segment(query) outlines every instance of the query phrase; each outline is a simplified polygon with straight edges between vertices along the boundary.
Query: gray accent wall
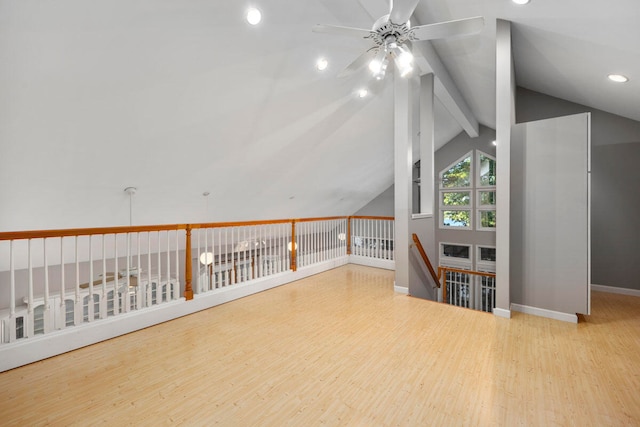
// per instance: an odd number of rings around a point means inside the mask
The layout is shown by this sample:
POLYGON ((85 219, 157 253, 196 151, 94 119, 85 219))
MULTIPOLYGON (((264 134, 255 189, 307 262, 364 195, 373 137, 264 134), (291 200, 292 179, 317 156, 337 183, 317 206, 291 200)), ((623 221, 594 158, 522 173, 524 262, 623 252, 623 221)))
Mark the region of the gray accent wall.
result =
POLYGON ((394 216, 394 185, 392 185, 355 213, 352 215, 361 216, 394 216))
POLYGON ((640 290, 640 224, 637 220, 640 205, 640 122, 601 111, 522 88, 518 88, 516 112, 518 123, 585 112, 591 112, 592 163, 591 168, 591 245, 592 249, 591 264, 592 284, 640 290))
POLYGON ((608 145, 592 147, 592 284, 640 290, 640 223, 638 219, 640 208, 640 142, 608 145))

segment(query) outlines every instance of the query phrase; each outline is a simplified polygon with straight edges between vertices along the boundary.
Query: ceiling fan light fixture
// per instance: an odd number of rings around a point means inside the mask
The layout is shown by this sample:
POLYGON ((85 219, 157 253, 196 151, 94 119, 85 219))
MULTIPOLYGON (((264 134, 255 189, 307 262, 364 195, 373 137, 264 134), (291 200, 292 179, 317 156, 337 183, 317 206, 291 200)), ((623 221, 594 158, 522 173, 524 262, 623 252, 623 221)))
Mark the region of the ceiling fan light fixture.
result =
POLYGON ((625 76, 620 74, 609 74, 608 76, 609 80, 610 80, 617 83, 624 83, 629 81, 628 77, 625 76))
POLYGON ((405 77, 409 75, 413 70, 413 60, 414 58, 411 52, 403 46, 398 46, 396 49, 395 61, 399 72, 401 77, 405 77))
POLYGON ((247 12, 246 18, 248 23, 252 25, 257 25, 261 20, 261 13, 258 9, 254 8, 250 8, 247 12))

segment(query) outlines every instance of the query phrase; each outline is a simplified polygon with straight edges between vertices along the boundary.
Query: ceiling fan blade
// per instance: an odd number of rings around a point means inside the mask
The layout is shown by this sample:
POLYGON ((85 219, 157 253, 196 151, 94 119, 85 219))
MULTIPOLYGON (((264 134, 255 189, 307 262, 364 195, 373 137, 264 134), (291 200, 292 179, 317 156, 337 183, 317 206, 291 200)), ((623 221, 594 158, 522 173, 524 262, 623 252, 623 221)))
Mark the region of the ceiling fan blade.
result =
POLYGON ((396 24, 402 24, 406 23, 413 14, 416 7, 420 0, 393 0, 391 3, 390 21, 396 24))
POLYGON ((469 18, 444 22, 413 27, 411 30, 411 34, 418 40, 428 40, 465 35, 474 34, 480 32, 484 26, 484 17, 472 17, 474 18, 469 18))
POLYGON ((358 0, 358 2, 363 8, 371 17, 375 21, 380 17, 389 13, 389 2, 386 0, 358 0))
POLYGON ((372 31, 363 29, 348 27, 330 25, 316 24, 312 29, 313 32, 321 33, 325 33, 339 35, 362 38, 369 38, 373 33, 372 31))
POLYGON ((350 64, 343 70, 338 74, 337 78, 342 78, 347 77, 353 74, 368 64, 372 60, 376 53, 376 49, 370 49, 359 56, 350 64))

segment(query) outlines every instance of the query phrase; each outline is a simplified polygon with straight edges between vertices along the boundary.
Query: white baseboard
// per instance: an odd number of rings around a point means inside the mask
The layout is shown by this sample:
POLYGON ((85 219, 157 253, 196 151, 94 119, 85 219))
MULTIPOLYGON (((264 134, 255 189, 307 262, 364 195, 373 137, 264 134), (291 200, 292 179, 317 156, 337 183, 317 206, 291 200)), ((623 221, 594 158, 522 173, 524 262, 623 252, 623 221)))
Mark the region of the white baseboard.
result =
POLYGON ((509 319, 511 318, 511 311, 509 310, 504 309, 500 308, 493 308, 493 314, 496 316, 509 319))
POLYGON ((591 289, 592 291, 612 293, 640 297, 640 290, 624 288, 607 286, 601 285, 591 284, 591 289))
POLYGON ((394 292, 397 293, 401 294, 408 295, 409 293, 408 287, 396 286, 394 282, 394 292))
POLYGON ((174 301, 100 320, 49 333, 39 336, 0 345, 0 372, 8 370, 119 336, 203 310, 237 299, 314 275, 347 264, 349 258, 345 256, 337 259, 298 269, 294 272, 288 271, 266 278, 235 285, 209 292, 195 295, 193 300, 187 301, 183 298, 174 301))
POLYGON ((385 260, 374 258, 362 256, 354 255, 349 255, 349 263, 354 264, 385 269, 390 270, 395 270, 395 261, 391 260, 385 260))
POLYGON ((512 310, 524 313, 553 319, 573 323, 578 323, 578 318, 576 314, 572 314, 559 312, 540 308, 523 305, 512 303, 511 308, 512 310))

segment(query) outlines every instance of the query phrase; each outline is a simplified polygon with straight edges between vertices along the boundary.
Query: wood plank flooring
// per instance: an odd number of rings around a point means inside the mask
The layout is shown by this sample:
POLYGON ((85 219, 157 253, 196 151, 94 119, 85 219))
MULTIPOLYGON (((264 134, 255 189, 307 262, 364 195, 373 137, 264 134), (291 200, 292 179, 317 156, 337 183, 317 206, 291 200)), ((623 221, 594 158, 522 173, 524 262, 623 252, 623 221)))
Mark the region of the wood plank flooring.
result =
POLYGON ((577 325, 518 313, 510 320, 393 293, 393 272, 350 265, 150 328, 0 374, 0 426, 51 425, 107 425, 344 426, 446 426, 450 425, 509 426, 589 426, 640 425, 640 298, 593 292, 593 314, 577 325))

